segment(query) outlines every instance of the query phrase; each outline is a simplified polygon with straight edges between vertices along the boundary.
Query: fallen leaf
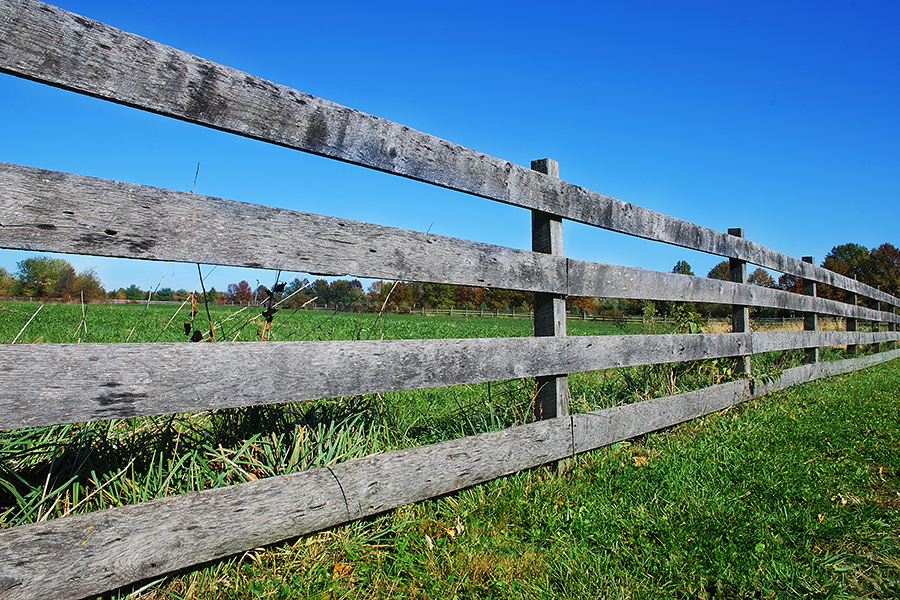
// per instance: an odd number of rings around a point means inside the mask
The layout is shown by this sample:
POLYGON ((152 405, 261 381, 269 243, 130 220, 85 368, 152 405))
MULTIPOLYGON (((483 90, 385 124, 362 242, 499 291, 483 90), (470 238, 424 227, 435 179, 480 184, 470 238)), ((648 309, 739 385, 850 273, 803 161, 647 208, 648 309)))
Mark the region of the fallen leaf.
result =
POLYGON ((333 578, 336 578, 348 575, 350 574, 352 569, 351 565, 346 564, 342 563, 336 563, 334 567, 333 578))

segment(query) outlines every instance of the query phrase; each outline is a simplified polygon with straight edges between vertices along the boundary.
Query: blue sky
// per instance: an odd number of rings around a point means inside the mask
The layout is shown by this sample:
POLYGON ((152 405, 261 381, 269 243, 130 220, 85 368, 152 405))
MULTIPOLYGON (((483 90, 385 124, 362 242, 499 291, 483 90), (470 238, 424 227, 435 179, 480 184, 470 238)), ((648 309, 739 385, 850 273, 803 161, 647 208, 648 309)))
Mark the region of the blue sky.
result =
MULTIPOLYGON (((752 240, 796 257, 813 255, 819 263, 832 246, 852 242, 872 247, 888 241, 898 247, 900 163, 900 3, 871 1, 769 2, 268 2, 253 6, 229 1, 127 2, 59 0, 63 8, 244 71, 379 116, 522 165, 546 156, 559 161, 563 180, 719 230, 741 226, 752 240)), ((530 217, 527 211, 145 113, 0 74, 0 161, 190 192, 199 162, 198 193, 529 249, 530 217)), ((698 274, 705 274, 720 258, 565 222, 565 255, 575 258, 669 271, 678 260, 687 260, 698 274)), ((108 290, 130 284, 193 289, 197 284, 197 266, 68 256, 77 270, 94 267, 108 290)), ((206 282, 220 290, 242 279, 270 283, 275 273, 217 267, 206 282)), ((0 265, 12 273, 29 252, 0 251, 0 265)))

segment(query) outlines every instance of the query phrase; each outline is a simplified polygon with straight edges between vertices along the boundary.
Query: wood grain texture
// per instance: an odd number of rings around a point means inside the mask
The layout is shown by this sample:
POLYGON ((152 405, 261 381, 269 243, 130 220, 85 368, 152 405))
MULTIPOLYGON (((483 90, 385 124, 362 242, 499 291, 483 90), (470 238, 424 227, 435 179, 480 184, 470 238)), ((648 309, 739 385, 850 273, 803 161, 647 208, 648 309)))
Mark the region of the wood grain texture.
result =
POLYGON ((584 414, 574 415, 423 447, 358 459, 325 468, 34 524, 0 531, 0 555, 16 558, 0 562, 0 597, 4 600, 87 596, 193 565, 389 510, 404 504, 449 493, 488 480, 671 425, 802 382, 853 371, 900 357, 900 350, 860 358, 805 366, 785 371, 778 380, 765 385, 743 380, 673 397, 661 398, 584 414))
POLYGON ((0 345, 0 430, 16 428, 206 410, 464 384, 594 370, 651 363, 673 362, 748 353, 751 341, 748 335, 709 334, 703 335, 619 336, 327 342, 90 344, 0 345))
POLYGON ((294 342, 95 344, 0 345, 0 430, 53 423, 78 422, 276 403, 527 377, 566 371, 566 350, 552 338, 508 338, 494 339, 361 341, 341 342, 320 341, 294 342))
MULTIPOLYGON (((532 408, 533 419, 537 421, 554 418, 568 414, 569 393, 567 377, 564 373, 552 376, 542 376, 537 378, 535 395, 532 408)), ((566 295, 552 294, 536 292, 534 296, 534 336, 539 337, 555 336, 560 337, 566 336, 566 295)), ((532 214, 532 251, 563 258, 563 226, 561 218, 533 209, 532 214)), ((532 169, 558 179, 559 175, 559 163, 551 159, 532 160, 532 169)))
POLYGON ((271 207, 0 163, 0 247, 33 251, 70 253, 286 270, 326 275, 346 275, 374 278, 566 293, 566 260, 544 254, 271 207))
POLYGON ((0 71, 104 99, 256 139, 339 160, 616 231, 741 260, 850 291, 900 307, 899 299, 817 266, 807 264, 750 241, 630 204, 409 128, 399 124, 369 115, 195 56, 34 0, 1 0, 0 5, 0 71))
POLYGON ((380 513, 405 504, 439 496, 499 477, 573 455, 571 422, 566 416, 526 425, 437 444, 349 461, 331 467, 345 492, 348 500, 349 512, 364 517, 380 513))
MULTIPOLYGON (((743 305, 732 305, 732 332, 743 333, 751 331, 750 313, 749 306, 743 305)), ((740 284, 748 284, 747 262, 731 258, 729 262, 729 276, 731 281, 740 284)), ((740 356, 735 358, 735 371, 749 375, 752 371, 751 357, 747 356, 740 356)), ((740 238, 744 238, 744 230, 740 228, 730 228, 727 234, 740 238)))
POLYGON ((858 358, 804 365, 786 370, 770 381, 743 379, 689 392, 572 416, 575 453, 581 453, 674 425, 797 385, 820 379, 857 371, 900 358, 900 349, 858 358))
POLYGON ((0 531, 0 556, 6 557, 0 564, 0 600, 66 598, 82 598, 193 565, 337 525, 351 519, 340 485, 328 468, 321 468, 243 484, 170 497, 133 505, 62 518, 0 531))
POLYGON ((631 366, 726 357, 798 347, 863 344, 900 339, 898 332, 766 332, 750 334, 702 334, 631 336, 572 336, 568 337, 322 342, 89 344, 0 345, 0 430, 47 425, 187 412, 456 385, 631 366))
POLYGON ((0 211, 4 215, 0 234, 0 247, 23 250, 72 253, 288 270, 324 274, 446 283, 586 296, 721 303, 771 307, 868 320, 900 323, 900 315, 845 303, 759 287, 697 277, 581 261, 411 231, 209 197, 0 163, 0 211), (247 240, 277 240, 272 244, 248 243, 247 240))
POLYGON ((569 295, 580 296, 681 301, 778 308, 837 316, 891 322, 900 322, 900 315, 822 298, 817 298, 770 288, 707 278, 645 270, 636 268, 568 259, 568 283, 569 295))

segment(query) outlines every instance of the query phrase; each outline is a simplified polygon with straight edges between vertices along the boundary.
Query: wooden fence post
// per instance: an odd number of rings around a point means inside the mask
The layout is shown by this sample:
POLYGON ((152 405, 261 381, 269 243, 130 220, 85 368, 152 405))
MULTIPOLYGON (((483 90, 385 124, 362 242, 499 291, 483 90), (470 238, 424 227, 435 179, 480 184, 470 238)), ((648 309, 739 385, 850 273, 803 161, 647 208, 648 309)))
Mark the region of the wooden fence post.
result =
MULTIPOLYGON (((809 331, 817 331, 817 314, 813 312, 810 313, 805 313, 804 320, 804 330, 809 331)), ((804 279, 802 279, 803 285, 803 295, 817 297, 817 283, 813 280, 804 279)), ((819 361, 819 347, 806 348, 806 354, 805 363, 815 363, 819 361)), ((807 263, 814 264, 814 257, 809 256, 802 257, 802 261, 807 263)))
MULTIPOLYGON (((854 332, 858 331, 858 325, 857 318, 848 317, 846 320, 846 330, 849 332, 854 332)), ((858 297, 855 292, 847 291, 847 302, 854 306, 858 306, 858 297)), ((855 356, 858 352, 858 346, 854 344, 846 346, 847 353, 852 356, 855 356)), ((854 276, 854 280, 856 280, 856 276, 854 276)))
MULTIPOLYGON (((533 409, 534 421, 553 418, 568 414, 568 382, 567 373, 537 378, 537 389, 533 409)), ((551 336, 561 337, 566 335, 566 296, 542 293, 535 293, 534 304, 534 329, 536 337, 551 336)), ((562 220, 558 217, 538 210, 532 210, 532 241, 533 251, 559 256, 563 256, 562 220)), ((532 160, 531 168, 554 178, 559 178, 559 163, 550 159, 532 160)))
MULTIPOLYGON (((889 326, 889 331, 892 332, 896 333, 897 331, 897 324, 892 322, 889 326)), ((897 346, 897 342, 895 341, 891 343, 891 348, 896 350, 897 346)))
MULTIPOLYGON (((872 324, 872 332, 879 332, 881 329, 881 325, 879 321, 874 321, 872 324)), ((873 352, 877 353, 881 352, 882 348, 882 344, 879 342, 875 342, 873 345, 873 352)), ((877 301, 876 306, 877 310, 882 311, 884 308, 882 301, 877 301)), ((879 285, 877 290, 881 291, 881 286, 879 285)))
MULTIPOLYGON (((732 305, 732 331, 735 333, 750 333, 750 327, 749 306, 732 305)), ((747 284, 747 272, 746 261, 729 258, 730 278, 732 282, 747 284)), ((745 373, 749 375, 751 372, 751 356, 740 356, 735 358, 735 369, 736 373, 745 373)), ((744 238, 744 230, 741 228, 729 228, 727 234, 737 237, 744 238)))

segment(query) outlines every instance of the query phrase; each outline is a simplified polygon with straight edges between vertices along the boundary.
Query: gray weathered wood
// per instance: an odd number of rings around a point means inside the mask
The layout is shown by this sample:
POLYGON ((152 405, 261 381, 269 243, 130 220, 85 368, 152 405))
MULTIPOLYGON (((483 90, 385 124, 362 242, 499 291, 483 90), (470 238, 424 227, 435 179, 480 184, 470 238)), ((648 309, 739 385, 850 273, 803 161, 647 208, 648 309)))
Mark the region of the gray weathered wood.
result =
POLYGON ((33 251, 46 251, 287 270, 321 274, 418 281, 566 293, 565 260, 541 254, 463 240, 252 204, 0 163, 0 247, 33 251))
POLYGON ((890 341, 897 337, 890 332, 865 332, 819 331, 781 331, 752 333, 748 350, 753 354, 780 350, 817 347, 832 347, 890 341))
MULTIPOLYGON (((858 322, 857 318, 851 317, 846 318, 846 330, 849 332, 854 332, 858 330, 858 322)), ((858 305, 858 295, 852 292, 847 292, 847 303, 854 306, 858 305)), ((846 349, 848 353, 854 356, 858 353, 858 345, 848 345, 846 349)))
POLYGON ((743 379, 699 390, 572 416, 573 422, 574 450, 577 454, 693 419, 731 406, 803 383, 860 370, 895 359, 900 358, 900 349, 890 352, 858 358, 810 364, 786 370, 773 380, 766 382, 743 379))
POLYGON ((572 455, 571 422, 566 418, 350 461, 332 466, 223 488, 193 493, 0 531, 0 555, 16 559, 0 561, 0 599, 73 598, 93 595, 164 573, 327 528, 352 520, 453 491, 572 455))
MULTIPOLYGON (((533 410, 533 420, 538 421, 568 414, 568 377, 561 373, 551 376, 544 376, 537 378, 533 410)), ((534 336, 545 337, 549 336, 566 337, 566 300, 565 295, 536 292, 534 298, 534 336)), ((563 257, 563 228, 561 219, 545 212, 532 210, 532 248, 534 252, 563 257)), ((557 179, 559 178, 559 164, 550 158, 532 161, 532 169, 557 179)))
POLYGON ((340 463, 331 467, 345 492, 351 514, 355 512, 361 517, 377 514, 405 504, 439 496, 502 476, 573 455, 571 422, 567 416, 540 422, 437 444, 340 463))
POLYGON ((873 343, 900 339, 897 332, 765 332, 750 334, 720 334, 629 336, 572 336, 568 337, 328 342, 86 344, 0 345, 0 430, 36 426, 206 410, 444 386, 630 366, 715 358, 802 347, 873 343))
POLYGON ((33 0, 1 0, 0 5, 0 71, 210 127, 422 181, 640 237, 657 240, 744 261, 855 292, 900 307, 899 299, 817 266, 809 265, 763 246, 603 195, 379 118, 259 78, 33 0))
POLYGON ((568 259, 568 283, 569 295, 578 296, 663 300, 756 306, 777 308, 846 317, 854 316, 861 319, 900 322, 900 315, 822 298, 816 298, 786 291, 707 278, 652 271, 636 268, 568 259))
MULTIPOLYGON (((816 331, 818 328, 818 320, 817 313, 813 312, 807 312, 804 316, 804 331, 816 331)), ((802 283, 803 287, 803 295, 817 298, 817 285, 815 281, 811 279, 803 279, 802 283)), ((815 363, 819 361, 819 348, 807 347, 805 361, 808 363, 815 363)), ((803 263, 815 264, 813 257, 803 257, 803 263)))
POLYGON ((228 487, 203 491, 122 507, 62 518, 0 531, 0 556, 6 557, 0 564, 0 597, 4 600, 70 598, 82 598, 186 567, 340 524, 351 518, 339 483, 329 469, 321 468, 228 487))
MULTIPOLYGON (((736 304, 732 306, 732 331, 735 333, 745 333, 750 332, 750 321, 749 306, 736 304)), ((731 258, 729 261, 729 273, 731 281, 736 283, 743 284, 747 284, 747 262, 742 260, 731 258)), ((735 358, 735 372, 749 374, 752 372, 751 361, 750 356, 740 356, 735 358)), ((728 230, 728 234, 740 238, 744 238, 744 230, 741 228, 732 228, 728 230)))
POLYGON ((321 341, 264 343, 196 343, 0 345, 0 429, 204 410, 433 387, 567 372, 565 342, 549 338, 507 338, 493 339, 360 341, 340 342, 321 341))
POLYGON ((740 286, 729 282, 574 260, 392 228, 209 197, 0 163, 0 206, 5 222, 0 231, 0 246, 4 248, 257 267, 327 274, 533 290, 572 295, 722 303, 772 307, 889 322, 900 322, 900 315, 756 286, 740 286), (264 239, 278 240, 274 244, 246 243, 264 239))
POLYGON ((353 460, 330 467, 55 520, 0 531, 0 555, 16 558, 0 562, 0 588, 4 599, 83 597, 193 565, 389 510, 410 502, 449 493, 485 481, 687 420, 797 383, 856 370, 900 357, 900 350, 862 358, 803 366, 785 371, 774 383, 752 385, 747 379, 700 391, 551 420, 423 447, 353 460))

